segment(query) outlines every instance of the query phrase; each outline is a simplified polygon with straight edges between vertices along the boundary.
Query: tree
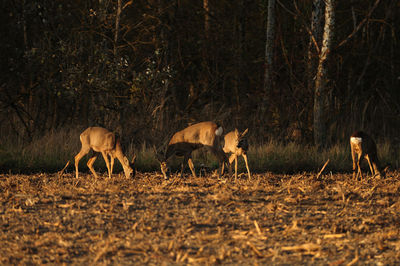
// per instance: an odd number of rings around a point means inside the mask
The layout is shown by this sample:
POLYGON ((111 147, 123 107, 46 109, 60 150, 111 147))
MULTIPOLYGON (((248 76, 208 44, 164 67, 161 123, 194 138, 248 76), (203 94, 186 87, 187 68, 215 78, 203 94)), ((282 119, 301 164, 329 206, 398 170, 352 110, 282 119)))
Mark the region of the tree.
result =
POLYGON ((323 16, 324 0, 313 0, 313 6, 311 22, 311 28, 309 32, 310 37, 308 47, 307 70, 307 83, 309 91, 311 91, 315 84, 314 82, 316 62, 314 55, 319 54, 320 50, 319 49, 323 32, 322 33, 323 27, 322 28, 323 22, 323 16))
POLYGON ((328 68, 327 63, 328 63, 334 35, 335 17, 334 6, 335 8, 335 0, 326 0, 325 13, 325 21, 321 52, 319 54, 319 60, 315 84, 314 103, 314 127, 313 125, 314 133, 314 144, 320 148, 326 145, 326 114, 328 102, 327 96, 328 90, 328 68))
POLYGON ((272 74, 273 54, 274 50, 273 48, 275 32, 275 0, 269 0, 268 2, 267 25, 266 33, 265 52, 265 62, 264 85, 264 90, 266 91, 271 89, 272 83, 272 74))

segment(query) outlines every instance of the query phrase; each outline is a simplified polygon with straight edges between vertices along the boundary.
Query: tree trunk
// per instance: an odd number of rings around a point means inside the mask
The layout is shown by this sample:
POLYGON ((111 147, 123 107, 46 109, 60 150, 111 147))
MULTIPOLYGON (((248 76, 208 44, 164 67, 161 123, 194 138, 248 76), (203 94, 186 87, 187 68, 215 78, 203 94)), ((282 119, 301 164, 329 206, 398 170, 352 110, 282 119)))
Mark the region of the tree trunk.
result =
POLYGON ((315 84, 314 81, 315 73, 315 69, 317 64, 316 55, 318 54, 323 32, 322 33, 323 27, 322 28, 323 16, 323 10, 324 4, 323 0, 313 0, 313 6, 311 24, 310 36, 308 48, 307 69, 307 82, 308 88, 311 93, 315 84))
POLYGON ((114 42, 114 49, 113 51, 115 59, 116 59, 117 55, 117 44, 118 40, 119 28, 121 13, 122 9, 121 4, 121 0, 118 0, 117 2, 117 6, 115 22, 114 42))
POLYGON ((204 16, 204 29, 205 37, 207 40, 209 36, 210 24, 210 18, 209 1, 207 0, 203 0, 204 16))
MULTIPOLYGON (((117 55, 118 49, 118 44, 119 28, 120 20, 122 9, 121 4, 121 0, 118 0, 117 2, 117 6, 115 22, 114 42, 114 45, 113 50, 115 66, 118 66, 118 62, 119 60, 117 55)), ((116 79, 119 80, 120 80, 120 75, 122 74, 118 71, 116 75, 116 79)))
POLYGON ((202 79, 201 81, 203 89, 202 87, 203 92, 205 92, 209 90, 209 84, 210 82, 208 74, 210 70, 209 69, 209 51, 208 51, 210 39, 210 11, 209 0, 203 0, 204 18, 204 36, 205 40, 203 41, 202 54, 202 66, 203 64, 202 79))
POLYGON ((265 54, 265 62, 264 85, 264 91, 268 91, 271 90, 272 84, 272 74, 273 54, 274 50, 273 47, 275 32, 275 0, 269 0, 268 2, 267 27, 266 33, 265 54))
POLYGON ((243 65, 244 65, 243 55, 245 44, 244 42, 245 38, 245 27, 246 5, 245 0, 239 0, 239 9, 235 21, 235 25, 237 25, 235 29, 235 37, 236 43, 234 44, 235 64, 233 84, 234 97, 235 105, 235 114, 234 118, 235 122, 234 125, 237 126, 240 120, 238 114, 242 113, 241 112, 240 92, 242 88, 243 75, 244 69, 243 65))
POLYGON ((326 0, 325 15, 325 22, 322 46, 319 56, 319 61, 316 78, 315 84, 314 105, 314 141, 315 145, 319 148, 326 146, 326 121, 327 117, 326 114, 328 102, 327 97, 328 92, 327 87, 328 78, 327 71, 327 64, 329 57, 333 39, 335 22, 335 14, 334 12, 335 0, 326 0))

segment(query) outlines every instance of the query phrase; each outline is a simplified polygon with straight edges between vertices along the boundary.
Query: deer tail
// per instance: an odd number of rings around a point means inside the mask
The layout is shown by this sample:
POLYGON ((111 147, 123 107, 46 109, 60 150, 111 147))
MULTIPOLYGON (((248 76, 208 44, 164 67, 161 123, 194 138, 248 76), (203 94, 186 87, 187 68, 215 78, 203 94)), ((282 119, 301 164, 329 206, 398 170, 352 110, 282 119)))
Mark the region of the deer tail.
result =
POLYGON ((218 136, 222 136, 223 132, 223 130, 222 126, 220 126, 216 129, 215 134, 218 136))

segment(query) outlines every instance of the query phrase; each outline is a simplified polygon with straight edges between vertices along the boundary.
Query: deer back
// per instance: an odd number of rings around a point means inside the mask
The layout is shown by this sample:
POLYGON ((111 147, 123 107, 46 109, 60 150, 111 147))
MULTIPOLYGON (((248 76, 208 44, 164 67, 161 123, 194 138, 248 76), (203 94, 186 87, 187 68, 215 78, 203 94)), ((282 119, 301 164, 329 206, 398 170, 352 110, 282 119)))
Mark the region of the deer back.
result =
POLYGON ((115 139, 115 134, 111 132, 104 128, 98 127, 90 127, 81 134, 81 140, 88 144, 93 150, 97 152, 108 151, 115 149, 116 142, 115 139))
POLYGON ((237 141, 237 136, 235 133, 235 131, 232 131, 228 133, 224 136, 224 144, 223 151, 226 153, 235 153, 237 146, 238 142, 237 141))
POLYGON ((371 156, 372 157, 376 157, 377 155, 377 149, 376 144, 372 138, 369 135, 362 131, 355 131, 351 136, 350 140, 350 144, 354 150, 355 152, 366 155, 366 154, 371 156))
POLYGON ((174 152, 178 155, 182 155, 187 152, 190 152, 201 147, 206 146, 215 147, 220 144, 219 139, 222 134, 222 128, 217 126, 214 122, 200 122, 175 133, 169 142, 166 154, 166 158, 170 157, 174 152))

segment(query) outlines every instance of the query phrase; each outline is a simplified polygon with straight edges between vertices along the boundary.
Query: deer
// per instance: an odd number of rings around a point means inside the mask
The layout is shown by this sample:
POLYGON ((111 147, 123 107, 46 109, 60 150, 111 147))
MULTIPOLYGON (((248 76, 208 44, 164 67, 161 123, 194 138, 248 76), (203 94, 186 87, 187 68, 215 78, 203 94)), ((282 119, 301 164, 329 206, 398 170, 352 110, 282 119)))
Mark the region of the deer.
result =
POLYGON ((378 158, 377 153, 377 148, 375 143, 373 139, 367 134, 362 131, 355 131, 350 138, 350 142, 351 152, 353 164, 353 179, 358 179, 359 175, 363 180, 360 164, 361 159, 364 158, 367 160, 373 177, 377 176, 378 177, 384 177, 384 174, 380 172, 380 167, 378 158))
POLYGON ((215 123, 210 121, 207 121, 194 124, 182 130, 175 133, 170 140, 163 155, 158 154, 158 159, 160 163, 161 172, 166 180, 169 178, 168 171, 167 160, 174 155, 180 156, 184 157, 181 167, 181 175, 182 177, 185 165, 188 164, 194 178, 197 178, 192 158, 192 152, 200 148, 205 147, 213 153, 216 157, 218 159, 222 174, 224 170, 224 165, 226 158, 221 146, 221 141, 223 132, 223 128, 215 123))
POLYGON ((247 134, 248 130, 248 129, 245 130, 241 133, 239 133, 238 129, 235 129, 235 130, 228 133, 224 136, 224 144, 223 151, 227 154, 231 154, 229 158, 229 173, 231 173, 231 166, 234 160, 235 162, 235 182, 237 179, 237 171, 238 157, 241 156, 243 157, 245 162, 248 174, 248 179, 251 180, 251 176, 248 164, 247 155, 248 147, 248 143, 247 138, 243 137, 247 134))
POLYGON ((104 128, 100 127, 89 127, 80 134, 80 141, 82 146, 80 151, 75 157, 76 178, 78 178, 79 173, 78 168, 79 162, 83 156, 89 153, 91 149, 94 151, 94 155, 88 160, 87 165, 90 170, 95 177, 98 178, 98 176, 94 170, 93 165, 99 153, 101 153, 103 157, 107 167, 109 177, 110 179, 112 174, 114 163, 114 159, 117 158, 121 164, 123 168, 126 179, 131 176, 135 176, 135 170, 134 166, 136 155, 133 156, 132 163, 130 163, 126 156, 124 156, 121 145, 119 136, 116 134, 104 128), (107 160, 109 155, 111 163, 107 160))

